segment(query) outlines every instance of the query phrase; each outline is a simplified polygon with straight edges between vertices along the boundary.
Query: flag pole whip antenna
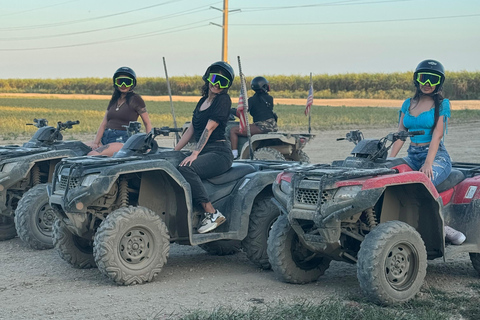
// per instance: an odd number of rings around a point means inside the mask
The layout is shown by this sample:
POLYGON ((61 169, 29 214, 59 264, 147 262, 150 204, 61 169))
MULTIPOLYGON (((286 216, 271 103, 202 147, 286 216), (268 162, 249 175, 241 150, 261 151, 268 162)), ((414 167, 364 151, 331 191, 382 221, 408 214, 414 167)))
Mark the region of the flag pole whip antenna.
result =
MULTIPOLYGON (((174 124, 174 128, 177 129, 177 125, 176 118, 174 110, 173 101, 172 99, 171 88, 168 75, 166 64, 165 57, 163 57, 163 61, 167 86, 170 102, 171 107, 171 111, 173 119, 174 124)), ((180 139, 179 134, 178 132, 175 132, 175 137, 176 141, 175 144, 177 144, 178 143, 180 139)))
POLYGON ((253 149, 251 141, 251 135, 249 123, 248 110, 248 103, 246 86, 245 77, 243 73, 241 63, 240 56, 237 56, 238 61, 239 71, 241 83, 241 96, 243 97, 244 103, 244 110, 246 127, 247 131, 247 135, 249 147, 249 152, 250 160, 253 160, 253 149))
MULTIPOLYGON (((308 132, 310 135, 311 131, 311 109, 309 110, 308 123, 308 132)), ((310 72, 310 88, 314 88, 313 87, 312 72, 311 74, 310 72)))

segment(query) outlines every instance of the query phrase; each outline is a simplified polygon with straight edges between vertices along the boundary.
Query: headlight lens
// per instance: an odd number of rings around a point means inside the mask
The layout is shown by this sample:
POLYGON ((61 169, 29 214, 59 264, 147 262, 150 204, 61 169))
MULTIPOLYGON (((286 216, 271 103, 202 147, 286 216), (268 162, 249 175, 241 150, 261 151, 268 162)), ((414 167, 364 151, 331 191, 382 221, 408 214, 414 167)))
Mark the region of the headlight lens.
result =
POLYGON ((81 184, 82 186, 86 186, 87 187, 91 185, 94 181, 94 180, 98 178, 99 174, 89 174, 91 175, 87 175, 83 180, 81 184))
POLYGON ((334 199, 338 201, 342 201, 352 199, 361 191, 362 187, 361 185, 357 185, 353 186, 348 186, 339 188, 337 192, 335 194, 334 199))
POLYGON ((281 180, 280 185, 280 189, 283 193, 288 194, 290 194, 292 189, 291 187, 291 183, 284 180, 281 180))
POLYGON ((9 162, 11 163, 6 163, 4 164, 2 170, 0 171, 5 172, 9 172, 13 170, 13 169, 17 164, 17 162, 9 162))

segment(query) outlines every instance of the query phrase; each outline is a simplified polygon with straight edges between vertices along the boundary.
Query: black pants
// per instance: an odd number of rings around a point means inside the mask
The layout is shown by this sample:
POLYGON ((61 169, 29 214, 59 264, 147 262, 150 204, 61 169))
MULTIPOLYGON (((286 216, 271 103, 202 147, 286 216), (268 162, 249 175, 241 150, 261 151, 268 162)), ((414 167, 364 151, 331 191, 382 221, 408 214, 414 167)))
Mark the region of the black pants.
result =
POLYGON ((190 185, 194 205, 197 205, 210 202, 209 197, 201 180, 211 178, 223 174, 231 167, 233 160, 230 143, 226 141, 221 141, 217 142, 208 143, 203 149, 195 161, 189 166, 178 166, 179 171, 190 185))

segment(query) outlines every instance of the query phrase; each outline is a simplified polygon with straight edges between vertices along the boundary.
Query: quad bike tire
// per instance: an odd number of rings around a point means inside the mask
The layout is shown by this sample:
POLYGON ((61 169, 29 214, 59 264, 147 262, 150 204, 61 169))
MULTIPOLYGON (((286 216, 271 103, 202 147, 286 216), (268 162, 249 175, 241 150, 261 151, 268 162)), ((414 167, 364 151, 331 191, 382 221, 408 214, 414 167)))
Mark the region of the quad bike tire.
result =
POLYGON ((74 234, 68 229, 64 223, 57 219, 54 224, 53 229, 53 243, 56 250, 59 254, 61 258, 77 269, 82 269, 95 268, 96 266, 93 254, 93 248, 92 241, 80 237, 74 234))
POLYGON ((283 154, 277 150, 269 147, 265 147, 257 149, 253 153, 253 158, 256 160, 277 160, 284 161, 286 160, 283 154))
POLYGON ((358 253, 357 270, 357 276, 362 290, 370 300, 382 305, 392 305, 402 303, 411 299, 419 292, 426 274, 427 262, 427 256, 424 243, 419 233, 411 226, 406 223, 398 221, 388 221, 377 226, 367 235, 362 243, 358 253))
POLYGON ((298 161, 304 163, 310 163, 310 159, 308 155, 302 150, 299 150, 292 154, 292 160, 294 161, 298 161))
POLYGON ((221 256, 232 255, 237 253, 241 250, 242 244, 241 246, 241 241, 237 240, 220 240, 201 244, 200 243, 199 247, 211 255, 221 256))
POLYGON ((0 241, 10 240, 11 239, 15 238, 17 234, 15 226, 14 218, 9 216, 1 215, 0 216, 0 241))
POLYGON ((270 197, 262 197, 254 202, 250 215, 249 222, 248 233, 246 237, 242 242, 242 245, 249 260, 259 267, 265 270, 272 269, 268 259, 267 248, 267 242, 270 231, 274 223, 280 215, 280 211, 277 206, 273 204, 270 197))
POLYGON ((474 268, 480 276, 480 253, 469 253, 470 259, 474 268))
POLYGON ((53 248, 53 232, 52 228, 56 218, 53 210, 49 204, 49 200, 47 192, 46 184, 39 184, 27 191, 19 201, 15 214, 15 224, 17 232, 22 241, 32 248, 39 250, 49 249, 53 248))
POLYGON ((170 239, 167 227, 161 218, 148 208, 137 206, 121 207, 110 213, 100 225, 95 234, 93 252, 97 266, 101 273, 105 275, 119 285, 126 285, 141 284, 152 281, 162 270, 167 261, 170 245, 170 239))
POLYGON ((298 284, 302 284, 316 281, 319 277, 323 275, 330 265, 331 259, 316 254, 304 247, 301 243, 296 233, 290 225, 287 215, 281 214, 274 223, 268 239, 268 254, 269 260, 276 277, 283 282, 298 284))

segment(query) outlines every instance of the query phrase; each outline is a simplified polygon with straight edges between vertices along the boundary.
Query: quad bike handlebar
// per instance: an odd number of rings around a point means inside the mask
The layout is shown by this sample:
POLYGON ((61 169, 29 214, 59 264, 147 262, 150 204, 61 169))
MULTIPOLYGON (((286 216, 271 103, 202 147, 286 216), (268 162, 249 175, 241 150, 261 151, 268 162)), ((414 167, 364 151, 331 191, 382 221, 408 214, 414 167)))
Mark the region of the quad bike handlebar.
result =
POLYGON ((33 120, 34 123, 28 123, 25 125, 32 125, 38 128, 40 128, 44 127, 48 125, 48 120, 44 118, 39 119, 35 118, 33 120))
POLYGON ((70 129, 74 126, 72 125, 77 125, 81 122, 78 120, 74 121, 67 121, 62 123, 61 121, 57 122, 57 130, 59 131, 67 129, 70 129))

